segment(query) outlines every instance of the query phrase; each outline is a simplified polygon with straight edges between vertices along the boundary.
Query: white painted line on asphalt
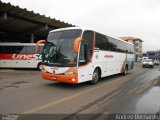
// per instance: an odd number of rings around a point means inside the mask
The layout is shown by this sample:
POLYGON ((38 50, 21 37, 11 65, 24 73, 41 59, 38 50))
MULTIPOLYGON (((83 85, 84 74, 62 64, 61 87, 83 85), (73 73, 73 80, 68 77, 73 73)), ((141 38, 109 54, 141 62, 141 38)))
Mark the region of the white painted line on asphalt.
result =
POLYGON ((44 104, 44 105, 33 108, 22 113, 22 114, 26 114, 35 113, 36 112, 47 108, 61 103, 66 101, 80 96, 84 94, 86 94, 90 92, 98 89, 103 87, 107 85, 110 85, 120 80, 121 78, 122 80, 121 76, 120 78, 118 78, 114 80, 101 85, 97 86, 93 88, 91 88, 87 90, 80 92, 80 93, 65 97, 61 99, 59 99, 55 101, 49 102, 51 103, 44 104))
POLYGON ((0 70, 0 73, 9 72, 14 72, 16 70, 0 70))
MULTIPOLYGON (((34 108, 28 110, 22 113, 23 114, 29 114, 37 112, 44 109, 48 108, 52 106, 53 107, 55 105, 62 103, 66 101, 80 96, 86 94, 90 92, 101 88, 105 86, 110 85, 116 82, 121 81, 119 80, 123 78, 121 77, 118 78, 113 80, 98 86, 96 86, 87 90, 81 92, 70 96, 64 97, 64 98, 53 101, 50 102, 41 106, 38 106, 34 108)), ((144 72, 143 71, 139 72, 138 70, 137 72, 134 72, 136 73, 132 75, 134 76, 129 76, 125 81, 129 80, 135 77, 135 74, 140 73, 144 72)))

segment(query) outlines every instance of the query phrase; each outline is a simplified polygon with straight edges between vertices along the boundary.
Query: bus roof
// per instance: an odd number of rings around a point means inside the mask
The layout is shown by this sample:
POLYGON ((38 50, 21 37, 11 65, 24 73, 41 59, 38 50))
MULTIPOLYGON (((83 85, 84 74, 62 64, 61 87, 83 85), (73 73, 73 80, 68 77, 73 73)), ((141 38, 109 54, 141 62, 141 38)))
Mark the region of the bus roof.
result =
POLYGON ((125 43, 127 43, 131 45, 135 45, 132 43, 128 42, 121 39, 110 36, 109 36, 102 32, 97 31, 93 29, 86 27, 69 27, 65 28, 62 28, 54 30, 49 31, 51 32, 55 32, 65 30, 72 30, 81 29, 82 31, 89 30, 94 31, 107 36, 112 38, 116 39, 125 43))
MULTIPOLYGON (((37 44, 35 43, 0 43, 0 46, 35 46, 37 44)), ((39 44, 40 46, 44 46, 44 44, 39 44)))

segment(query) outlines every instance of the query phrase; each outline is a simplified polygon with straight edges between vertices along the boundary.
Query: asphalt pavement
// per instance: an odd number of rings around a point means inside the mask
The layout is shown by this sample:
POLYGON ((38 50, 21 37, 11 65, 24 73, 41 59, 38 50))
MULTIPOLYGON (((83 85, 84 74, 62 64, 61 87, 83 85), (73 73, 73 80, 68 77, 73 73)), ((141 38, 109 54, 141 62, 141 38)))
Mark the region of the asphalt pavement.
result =
POLYGON ((89 119, 101 119, 103 113, 109 115, 104 117, 110 118, 109 114, 157 114, 160 110, 160 68, 156 66, 154 69, 148 68, 142 68, 140 63, 136 63, 134 70, 130 71, 126 76, 120 74, 103 78, 96 85, 92 85, 88 82, 77 85, 73 85, 55 82, 44 80, 41 77, 40 71, 29 69, 0 69, 0 113, 4 114, 8 113, 11 114, 64 114, 59 118, 72 119, 77 118, 77 115, 81 114, 82 115, 86 114, 91 115, 89 119))

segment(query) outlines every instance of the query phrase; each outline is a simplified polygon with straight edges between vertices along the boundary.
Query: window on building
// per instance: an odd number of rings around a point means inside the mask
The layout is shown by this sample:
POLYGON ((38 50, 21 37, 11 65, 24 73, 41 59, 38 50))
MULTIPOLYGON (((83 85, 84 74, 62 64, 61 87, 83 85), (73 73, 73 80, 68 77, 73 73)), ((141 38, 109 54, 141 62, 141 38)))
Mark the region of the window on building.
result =
POLYGON ((150 56, 155 56, 155 53, 153 52, 147 54, 150 56))
POLYGON ((138 48, 136 48, 135 51, 138 52, 138 48))
POLYGON ((138 43, 135 43, 135 46, 138 46, 138 43))

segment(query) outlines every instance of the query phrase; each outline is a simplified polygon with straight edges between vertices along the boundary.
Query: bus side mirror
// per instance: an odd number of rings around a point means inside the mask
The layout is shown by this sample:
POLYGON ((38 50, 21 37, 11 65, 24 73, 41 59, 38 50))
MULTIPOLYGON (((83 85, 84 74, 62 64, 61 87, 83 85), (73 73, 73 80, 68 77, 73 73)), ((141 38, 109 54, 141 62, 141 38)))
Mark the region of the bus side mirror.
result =
POLYGON ((79 47, 80 42, 82 41, 82 37, 77 37, 79 38, 76 38, 73 45, 73 49, 74 53, 78 53, 79 47))
POLYGON ((39 40, 36 44, 35 52, 37 53, 38 52, 38 48, 39 44, 44 43, 42 44, 46 43, 46 40, 39 40))

